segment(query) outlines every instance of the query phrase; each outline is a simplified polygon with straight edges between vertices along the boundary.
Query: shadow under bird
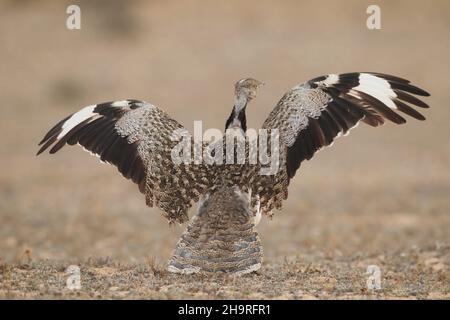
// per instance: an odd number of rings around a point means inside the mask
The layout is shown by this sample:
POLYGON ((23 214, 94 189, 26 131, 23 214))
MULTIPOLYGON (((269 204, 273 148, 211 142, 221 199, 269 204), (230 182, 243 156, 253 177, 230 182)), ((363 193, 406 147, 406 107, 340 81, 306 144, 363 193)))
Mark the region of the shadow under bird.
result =
MULTIPOLYGON (((173 140, 172 134, 176 130, 185 130, 179 123, 162 110, 146 101, 126 100, 90 105, 58 122, 41 140, 39 154, 49 148, 52 155, 66 145, 79 145, 105 162, 115 165, 122 175, 137 184, 144 195, 148 206, 158 206, 169 221, 181 223, 189 220, 187 212, 193 203, 199 202, 197 214, 193 217, 178 242, 168 266, 169 271, 187 274, 197 272, 221 272, 242 274, 258 270, 262 262, 262 249, 256 228, 261 215, 272 215, 273 209, 281 209, 282 202, 287 199, 289 183, 304 160, 310 160, 317 151, 331 144, 336 138, 346 134, 361 122, 374 127, 381 125, 387 120, 397 124, 405 124, 404 114, 419 120, 426 120, 416 109, 429 107, 415 96, 430 96, 427 92, 413 85, 407 80, 390 75, 368 72, 331 74, 315 78, 292 88, 282 97, 261 127, 270 130, 277 129, 279 133, 279 169, 275 174, 265 175, 259 174, 260 165, 214 165, 187 163, 176 164, 172 161, 171 152, 178 142, 173 140)), ((233 109, 226 123, 226 128, 246 132, 246 107, 255 97, 262 83, 254 79, 242 79, 235 84, 235 96, 233 109)))

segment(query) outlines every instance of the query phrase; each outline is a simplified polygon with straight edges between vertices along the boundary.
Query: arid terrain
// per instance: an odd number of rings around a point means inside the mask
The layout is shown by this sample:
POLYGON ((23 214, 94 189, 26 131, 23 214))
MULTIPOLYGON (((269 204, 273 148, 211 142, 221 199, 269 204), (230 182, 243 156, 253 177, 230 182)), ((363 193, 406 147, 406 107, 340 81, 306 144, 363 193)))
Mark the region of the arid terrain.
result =
POLYGON ((378 1, 382 11, 382 30, 368 30, 366 24, 368 2, 362 1, 258 1, 81 1, 82 30, 67 30, 66 25, 66 8, 71 1, 0 1, 0 98, 2 115, 0 119, 0 299, 34 298, 207 299, 237 298, 244 299, 450 299, 450 112, 450 2, 446 0, 424 1, 378 1), (283 93, 296 84, 323 74, 352 71, 376 71, 404 77, 431 93, 429 110, 419 110, 428 118, 423 123, 408 117, 408 123, 399 127, 389 123, 379 129, 362 125, 302 165, 290 187, 290 197, 272 219, 264 218, 258 227, 264 248, 264 263, 260 272, 241 277, 201 275, 183 276, 166 273, 166 263, 185 225, 169 226, 158 209, 146 207, 144 198, 133 183, 121 177, 114 167, 104 165, 77 147, 68 147, 52 157, 47 154, 36 157, 37 144, 49 128, 62 118, 89 104, 128 98, 143 99, 159 106, 191 130, 194 120, 203 120, 203 128, 222 128, 233 104, 233 83, 242 77, 253 77, 267 83, 247 111, 249 126, 258 128, 283 93), (81 290, 66 289, 66 267, 77 264, 81 269, 81 290), (380 268, 381 290, 368 290, 366 283, 370 276, 365 272, 371 264, 380 268))

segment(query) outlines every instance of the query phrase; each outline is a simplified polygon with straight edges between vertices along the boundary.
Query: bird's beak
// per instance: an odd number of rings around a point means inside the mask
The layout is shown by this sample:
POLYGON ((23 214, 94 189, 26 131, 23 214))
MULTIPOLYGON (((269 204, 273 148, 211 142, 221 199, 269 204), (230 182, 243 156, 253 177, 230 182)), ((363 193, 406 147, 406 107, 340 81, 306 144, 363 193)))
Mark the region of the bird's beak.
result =
POLYGON ((263 82, 259 82, 256 87, 257 91, 258 90, 263 86, 266 84, 263 82))

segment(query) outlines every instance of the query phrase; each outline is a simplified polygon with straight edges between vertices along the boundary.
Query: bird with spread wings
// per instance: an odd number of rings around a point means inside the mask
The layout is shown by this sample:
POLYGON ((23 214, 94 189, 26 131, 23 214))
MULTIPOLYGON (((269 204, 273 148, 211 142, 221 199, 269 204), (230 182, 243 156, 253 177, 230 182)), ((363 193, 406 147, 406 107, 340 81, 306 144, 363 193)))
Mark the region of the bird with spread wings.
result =
MULTIPOLYGON (((430 96, 427 92, 413 85, 407 80, 390 75, 368 72, 331 74, 315 78, 292 88, 282 97, 263 124, 262 129, 275 130, 279 133, 279 168, 274 174, 260 174, 260 165, 241 164, 237 165, 216 164, 175 163, 172 159, 172 150, 178 143, 173 137, 175 131, 184 130, 183 126, 162 110, 146 101, 126 100, 90 105, 58 122, 44 137, 40 143, 39 154, 48 149, 52 155, 66 145, 79 145, 105 162, 116 166, 121 174, 138 185, 140 192, 144 194, 148 206, 158 206, 169 221, 182 223, 189 220, 187 212, 193 203, 199 202, 197 214, 192 218, 176 247, 169 263, 169 271, 188 274, 195 272, 224 272, 242 274, 257 270, 261 267, 262 249, 256 228, 261 215, 272 215, 273 209, 281 209, 282 202, 287 199, 289 183, 304 160, 310 160, 318 150, 331 145, 336 138, 347 134, 361 122, 374 127, 381 125, 387 120, 396 124, 406 123, 404 115, 420 120, 426 120, 416 108, 428 108, 427 104, 415 96, 430 96)), ((247 105, 254 99, 262 82, 248 77, 235 83, 234 106, 225 124, 226 129, 245 133, 247 129, 246 116, 247 105)))

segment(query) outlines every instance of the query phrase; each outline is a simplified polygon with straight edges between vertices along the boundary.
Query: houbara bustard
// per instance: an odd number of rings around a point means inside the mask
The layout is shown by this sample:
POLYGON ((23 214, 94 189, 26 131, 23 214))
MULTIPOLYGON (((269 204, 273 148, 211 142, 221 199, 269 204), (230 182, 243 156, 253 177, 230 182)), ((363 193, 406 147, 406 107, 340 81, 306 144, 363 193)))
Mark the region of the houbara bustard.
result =
MULTIPOLYGON (((145 196, 147 205, 159 207, 168 221, 182 223, 188 220, 187 212, 193 203, 199 202, 198 211, 179 240, 169 264, 169 271, 183 273, 204 272, 222 272, 242 274, 257 270, 261 267, 262 249, 256 229, 261 214, 272 215, 273 209, 281 209, 282 201, 288 198, 288 184, 294 176, 302 161, 311 159, 318 150, 331 144, 335 138, 345 135, 361 121, 371 126, 379 126, 387 120, 399 124, 406 123, 400 112, 419 120, 425 119, 414 107, 428 108, 428 105, 414 96, 430 96, 427 92, 410 84, 408 80, 385 74, 364 72, 360 73, 331 74, 315 78, 291 89, 282 97, 263 124, 262 129, 279 131, 278 170, 272 174, 260 174, 261 164, 236 164, 174 163, 171 154, 178 142, 173 137, 174 131, 185 130, 180 124, 159 108, 149 103, 136 100, 117 101, 88 106, 60 121, 43 138, 38 154, 50 147, 50 153, 55 153, 67 144, 71 145, 78 144, 105 162, 115 165, 123 176, 134 181, 145 196)), ((253 79, 242 79, 235 84, 235 102, 230 116, 226 122, 226 128, 246 133, 246 107, 255 96, 262 83, 253 79)))

